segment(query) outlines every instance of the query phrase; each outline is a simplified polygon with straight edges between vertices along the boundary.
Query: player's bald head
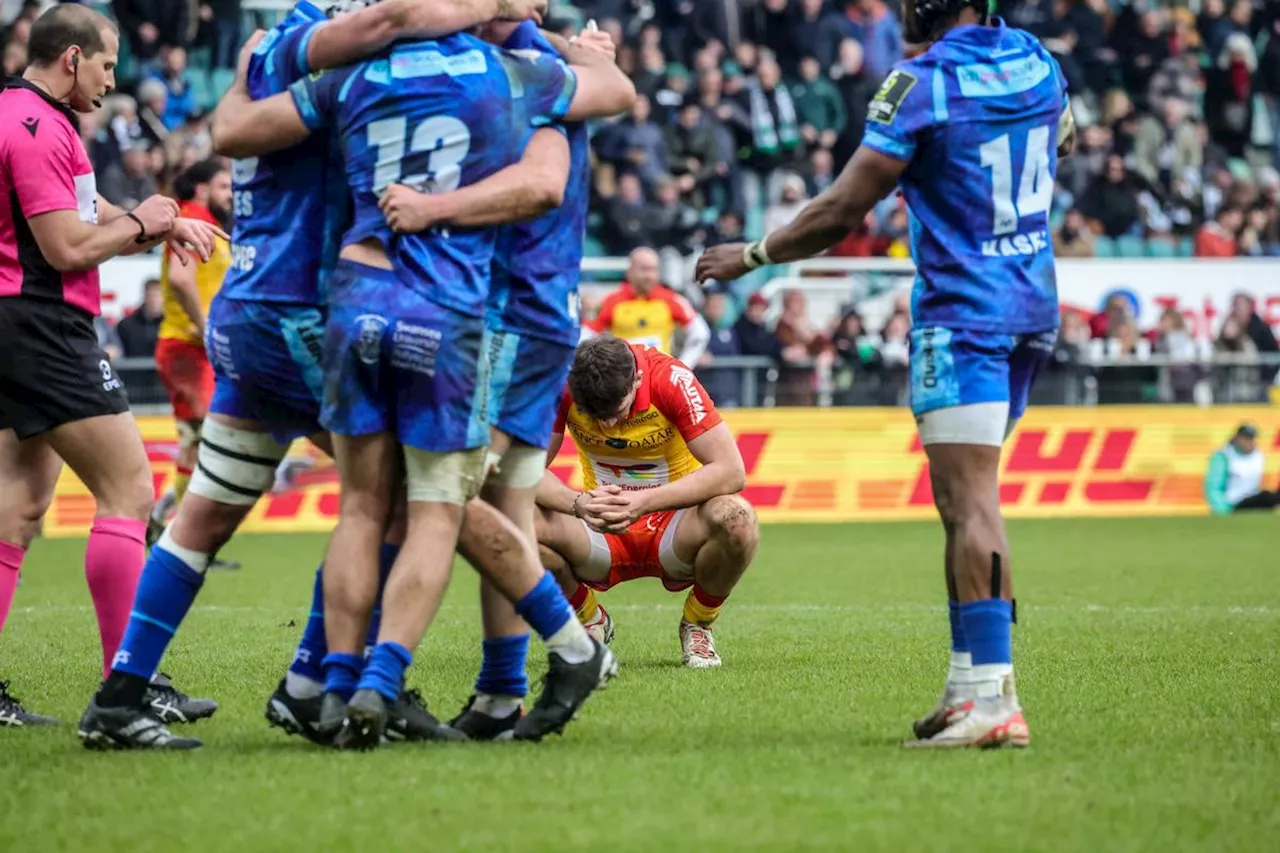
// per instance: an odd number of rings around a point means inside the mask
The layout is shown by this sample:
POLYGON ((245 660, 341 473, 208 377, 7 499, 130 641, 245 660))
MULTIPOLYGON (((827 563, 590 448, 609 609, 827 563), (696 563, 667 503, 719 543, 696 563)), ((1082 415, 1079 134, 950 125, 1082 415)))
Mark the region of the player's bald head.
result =
POLYGON ((570 395, 578 409, 588 416, 603 421, 614 420, 631 407, 638 378, 638 367, 630 346, 625 340, 606 334, 587 339, 578 346, 568 380, 570 395))
POLYGON ((51 7, 38 18, 31 26, 28 45, 28 61, 37 68, 47 67, 57 62, 69 48, 78 47, 86 57, 91 57, 105 50, 104 32, 116 33, 116 27, 110 20, 100 13, 86 6, 62 3, 51 7))

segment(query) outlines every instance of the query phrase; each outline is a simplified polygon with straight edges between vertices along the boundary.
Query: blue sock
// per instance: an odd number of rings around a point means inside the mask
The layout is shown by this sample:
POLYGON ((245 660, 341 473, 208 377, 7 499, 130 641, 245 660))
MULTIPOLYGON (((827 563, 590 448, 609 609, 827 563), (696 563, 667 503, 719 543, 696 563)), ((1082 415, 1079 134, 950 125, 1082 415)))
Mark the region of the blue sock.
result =
POLYGON ((325 692, 335 693, 344 700, 349 700, 356 690, 364 665, 363 656, 344 653, 329 653, 324 657, 323 665, 325 692))
POLYGON ((993 664, 1012 664, 1012 603, 1001 599, 985 599, 959 604, 964 632, 971 654, 973 667, 993 664))
POLYGON ((204 575, 191 569, 176 556, 156 545, 151 551, 140 579, 126 632, 113 662, 113 670, 138 676, 149 680, 155 672, 173 636, 187 614, 204 581, 204 575))
POLYGON ((536 586, 515 604, 515 610, 534 631, 545 641, 556 633, 576 615, 551 573, 546 572, 536 586))
POLYGON ((382 611, 382 594, 392 567, 400 551, 400 546, 383 542, 380 551, 379 564, 380 574, 377 600, 371 615, 366 642, 366 649, 370 650, 377 645, 377 638, 380 626, 382 611))
POLYGON ((412 661, 412 654, 404 647, 391 641, 377 644, 356 687, 360 690, 375 690, 389 703, 394 703, 399 697, 403 683, 405 671, 412 661))
POLYGON ((961 606, 959 602, 953 600, 949 602, 949 616, 951 636, 951 652, 962 653, 970 651, 961 614, 961 606))
POLYGON ((482 645, 483 653, 481 670, 475 684, 475 692, 489 695, 523 697, 528 691, 526 661, 530 638, 528 634, 485 639, 482 645))
MULTIPOLYGON (((316 572, 311 608, 305 628, 289 670, 306 678, 319 682, 324 680, 322 663, 327 653, 327 644, 324 621, 323 564, 316 572)), ((382 592, 391 568, 400 549, 398 545, 383 543, 380 553, 380 577, 378 599, 372 614, 366 642, 367 647, 374 647, 380 626, 382 592)))
POLYGON ((314 681, 321 682, 325 680, 322 664, 327 653, 327 644, 324 621, 323 564, 316 572, 310 613, 289 671, 314 681))

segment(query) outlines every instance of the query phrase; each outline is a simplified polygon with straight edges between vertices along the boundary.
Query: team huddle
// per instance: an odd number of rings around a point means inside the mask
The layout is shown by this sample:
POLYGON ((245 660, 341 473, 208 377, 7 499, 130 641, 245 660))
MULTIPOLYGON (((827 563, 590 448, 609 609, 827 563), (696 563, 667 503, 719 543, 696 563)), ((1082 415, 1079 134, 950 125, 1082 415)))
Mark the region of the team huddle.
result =
MULTIPOLYGON (((636 89, 615 65, 613 41, 590 27, 569 41, 537 29, 543 0, 389 0, 324 7, 302 0, 278 26, 245 45, 235 81, 212 118, 216 150, 234 159, 228 188, 216 166, 191 178, 182 210, 155 224, 138 218, 138 246, 167 238, 165 269, 189 319, 156 354, 180 424, 178 506, 167 526, 159 512, 145 566, 112 580, 113 606, 98 608, 108 672, 77 727, 88 748, 192 749, 202 744, 168 729, 215 713, 217 702, 185 696, 157 671, 219 552, 274 480, 292 442, 305 437, 333 457, 341 482, 340 518, 316 577, 304 635, 265 708, 270 724, 323 745, 366 750, 389 740, 539 739, 563 731, 589 697, 617 674, 613 619, 595 594, 640 576, 686 594, 677 630, 683 664, 696 670, 721 666, 713 624, 752 560, 760 537, 739 452, 727 425, 688 365, 646 344, 607 335, 582 337, 577 295, 589 193, 588 121, 629 110, 636 89), (440 607, 457 552, 481 574, 482 658, 473 696, 448 723, 436 717, 405 676, 440 607), (575 490, 547 470, 568 433, 578 451, 584 488, 575 490), (541 694, 526 708, 529 634, 545 644, 548 672, 541 694), (230 239, 203 212, 228 204, 236 214, 230 239), (199 283, 226 270, 216 295, 199 283)), ((918 746, 1025 746, 1030 737, 1013 689, 1008 550, 994 497, 1000 445, 1020 414, 1057 322, 1051 253, 1041 243, 1057 156, 1069 150, 1071 129, 1060 70, 1035 39, 986 19, 986 1, 919 0, 908 5, 908 31, 929 49, 894 70, 872 103, 867 138, 840 179, 792 224, 755 243, 713 248, 698 262, 698 280, 731 281, 759 266, 823 252, 899 184, 911 205, 919 282, 913 298, 913 401, 946 534, 953 661, 941 703, 914 727, 918 746), (1015 203, 1012 158, 1024 162, 1015 203)), ((112 565, 141 557, 136 506, 115 515, 58 431, 69 424, 130 417, 117 395, 23 431, 11 405, 2 412, 4 473, 21 470, 24 441, 42 442, 79 472, 99 500, 99 526, 130 541, 112 565)), ((56 7, 44 16, 71 34, 50 62, 75 76, 65 113, 80 109, 81 65, 101 64, 108 92, 117 40, 110 22, 81 7, 56 7)), ((31 535, 0 530, 0 569, 19 566, 31 535)), ((9 724, 50 722, 12 702, 9 724)), ((25 516, 44 512, 34 497, 25 516)))

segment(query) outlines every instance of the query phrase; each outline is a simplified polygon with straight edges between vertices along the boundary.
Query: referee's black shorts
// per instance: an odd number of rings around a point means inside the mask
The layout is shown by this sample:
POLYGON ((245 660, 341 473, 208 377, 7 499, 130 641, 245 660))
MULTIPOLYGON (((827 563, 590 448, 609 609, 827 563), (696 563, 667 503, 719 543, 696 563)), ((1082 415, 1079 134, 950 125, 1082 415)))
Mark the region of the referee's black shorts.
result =
POLYGON ((124 386, 98 342, 92 316, 76 307, 57 302, 17 297, 0 298, 0 430, 14 429, 19 441, 38 436, 61 425, 93 417, 129 411, 129 401, 124 386))

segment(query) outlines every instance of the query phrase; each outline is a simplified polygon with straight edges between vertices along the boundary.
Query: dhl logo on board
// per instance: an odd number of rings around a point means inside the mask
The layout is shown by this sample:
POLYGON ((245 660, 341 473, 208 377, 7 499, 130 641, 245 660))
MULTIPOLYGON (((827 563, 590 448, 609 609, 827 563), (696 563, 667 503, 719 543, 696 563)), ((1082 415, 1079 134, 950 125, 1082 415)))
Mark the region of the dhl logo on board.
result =
MULTIPOLYGON (((1254 422, 1260 429, 1260 446, 1267 455, 1267 484, 1280 483, 1280 409, 1263 407, 1152 407, 1032 409, 1006 445, 1002 465, 1001 499, 1009 517, 1186 515, 1206 513, 1201 482, 1210 453, 1222 445, 1241 421, 1254 422)), ((765 522, 839 522, 933 518, 932 495, 927 463, 908 412, 896 409, 775 409, 724 411, 746 465, 749 481, 745 493, 765 522)), ((330 531, 338 512, 338 480, 330 462, 301 443, 294 452, 313 454, 316 464, 287 492, 265 497, 254 509, 244 529, 257 532, 330 531)), ((94 512, 94 501, 72 473, 65 471, 43 530, 49 536, 85 536, 94 512)), ((176 447, 172 423, 165 418, 143 418, 139 422, 153 466, 157 495, 170 484, 176 447)), ((572 485, 580 485, 576 450, 568 438, 551 470, 572 485)))

